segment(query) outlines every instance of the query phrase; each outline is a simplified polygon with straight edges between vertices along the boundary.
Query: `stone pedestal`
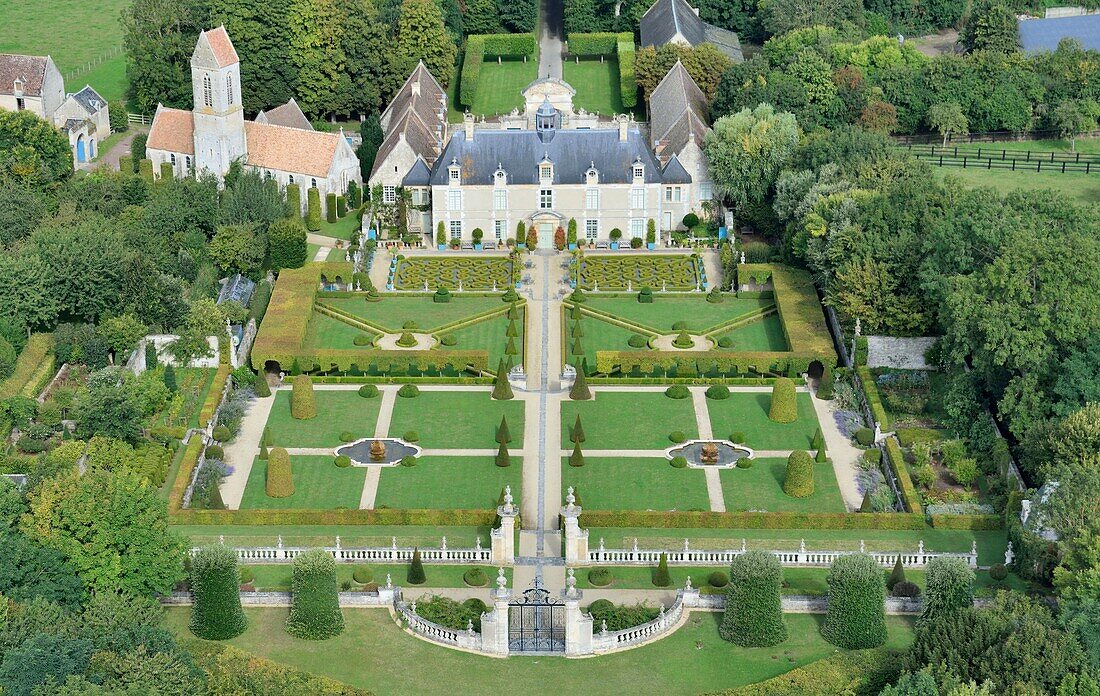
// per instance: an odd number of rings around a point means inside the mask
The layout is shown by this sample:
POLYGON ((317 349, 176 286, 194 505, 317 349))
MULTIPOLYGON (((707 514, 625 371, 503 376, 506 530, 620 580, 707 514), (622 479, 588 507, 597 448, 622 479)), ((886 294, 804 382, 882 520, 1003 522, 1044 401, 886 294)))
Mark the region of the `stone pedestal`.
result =
POLYGON ((576 505, 572 487, 569 487, 565 505, 561 508, 560 513, 564 524, 565 546, 565 556, 566 564, 570 566, 588 565, 588 530, 582 530, 579 526, 579 517, 583 508, 576 505))
POLYGON ((515 559, 515 532, 516 520, 519 514, 518 506, 514 505, 509 485, 505 490, 505 502, 496 510, 501 519, 501 526, 490 533, 491 542, 492 564, 513 566, 515 559))
POLYGON ((508 636, 509 620, 508 615, 511 592, 508 588, 503 568, 500 568, 497 580, 497 587, 490 592, 493 603, 492 611, 482 614, 482 628, 481 632, 482 650, 488 653, 505 656, 509 654, 509 643, 508 636))
POLYGON ((576 582, 573 569, 568 569, 567 586, 562 595, 565 609, 565 647, 567 656, 588 655, 593 653, 593 643, 592 638, 593 620, 591 615, 582 612, 580 605, 583 593, 575 587, 576 582))

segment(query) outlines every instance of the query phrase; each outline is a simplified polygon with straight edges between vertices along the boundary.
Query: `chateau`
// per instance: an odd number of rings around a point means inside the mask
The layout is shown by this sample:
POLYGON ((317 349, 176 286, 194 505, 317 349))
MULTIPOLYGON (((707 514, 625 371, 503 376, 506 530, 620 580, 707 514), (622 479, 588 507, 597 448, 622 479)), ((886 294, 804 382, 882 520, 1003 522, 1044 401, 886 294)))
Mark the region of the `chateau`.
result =
POLYGON ((687 212, 701 213, 712 197, 712 188, 702 154, 702 140, 707 130, 703 94, 679 62, 651 95, 652 121, 648 127, 623 114, 609 120, 573 107, 574 88, 559 79, 539 78, 523 90, 524 108, 490 122, 466 115, 462 124, 450 130, 446 121, 446 94, 423 64, 417 66, 382 117, 385 138, 371 173, 370 186, 381 186, 383 203, 396 203, 399 188, 407 189, 411 196, 410 228, 430 235, 442 224, 448 240, 473 241, 475 228, 482 230, 485 239, 501 242, 514 237, 518 223, 537 232, 540 247, 552 246, 555 230, 575 219, 578 238, 597 245, 613 240, 617 229, 622 240, 645 239, 650 223, 659 231, 679 229, 687 212))
POLYGON ((327 193, 344 194, 350 182, 361 183, 359 162, 354 150, 342 134, 315 131, 293 100, 266 113, 262 112, 252 121, 245 121, 241 98, 239 58, 224 27, 200 33, 191 61, 194 109, 190 111, 158 106, 147 142, 147 154, 158 174, 161 163, 169 162, 175 177, 210 173, 221 179, 235 160, 277 182, 282 188, 291 183, 299 185, 301 210, 306 210, 308 188, 317 188, 324 208, 327 193))

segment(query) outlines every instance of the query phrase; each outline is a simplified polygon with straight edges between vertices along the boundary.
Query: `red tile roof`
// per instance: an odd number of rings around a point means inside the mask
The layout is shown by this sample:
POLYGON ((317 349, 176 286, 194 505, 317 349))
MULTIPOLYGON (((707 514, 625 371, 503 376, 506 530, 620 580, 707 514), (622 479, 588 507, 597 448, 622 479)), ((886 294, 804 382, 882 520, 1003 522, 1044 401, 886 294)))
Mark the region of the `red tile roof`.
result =
POLYGON ((150 131, 147 142, 147 148, 155 149, 184 154, 194 154, 194 125, 191 111, 162 107, 158 107, 150 131))
POLYGON ((239 58, 223 24, 223 26, 203 32, 208 42, 217 62, 219 67, 224 67, 239 62, 239 58))

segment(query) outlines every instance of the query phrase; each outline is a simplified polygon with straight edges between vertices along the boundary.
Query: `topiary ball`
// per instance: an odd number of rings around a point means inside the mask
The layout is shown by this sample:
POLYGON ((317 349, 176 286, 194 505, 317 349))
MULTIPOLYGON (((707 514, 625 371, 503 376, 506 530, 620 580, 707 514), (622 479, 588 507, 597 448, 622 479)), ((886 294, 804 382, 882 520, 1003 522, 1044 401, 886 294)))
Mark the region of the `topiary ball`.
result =
POLYGON ((482 568, 469 568, 463 575, 463 580, 466 585, 473 587, 483 587, 488 584, 488 577, 482 568))
POLYGON ((685 468, 688 463, 685 457, 681 456, 675 456, 670 461, 670 465, 674 468, 685 468))
POLYGON ((441 345, 450 347, 457 345, 458 341, 457 337, 453 334, 449 333, 443 335, 440 339, 441 345))
POLYGON ((682 331, 688 329, 688 325, 686 321, 678 321, 672 324, 672 330, 677 331, 682 331))
POLYGON ((912 582, 907 580, 897 583, 891 591, 891 596, 902 598, 913 598, 918 597, 921 593, 919 586, 912 582))
POLYGON ((682 431, 676 430, 678 431, 672 431, 669 435, 669 440, 674 443, 678 444, 684 442, 686 439, 685 435, 682 431))
POLYGON ((343 455, 335 457, 334 463, 336 467, 343 468, 347 468, 351 466, 351 461, 349 456, 343 455))
POLYGON ((409 430, 404 433, 403 438, 406 442, 414 443, 419 441, 419 436, 417 431, 413 430, 409 430))
POLYGON ((227 426, 219 425, 213 429, 212 436, 215 441, 220 443, 228 441, 231 437, 231 433, 227 426))
POLYGON ((734 431, 730 436, 730 441, 736 444, 744 444, 746 438, 744 433, 740 431, 734 431))
POLYGON ((686 386, 677 384, 679 385, 673 385, 667 388, 665 392, 666 396, 673 399, 685 399, 690 397, 690 390, 686 386))
POLYGON ((410 320, 402 323, 402 329, 408 331, 412 331, 418 328, 417 322, 410 320))
POLYGON ((871 447, 874 443, 874 431, 869 428, 863 427, 857 429, 854 434, 854 438, 858 444, 864 447, 871 447))
POLYGON ((412 467, 416 465, 417 461, 416 456, 405 456, 400 461, 400 465, 404 467, 412 467))
POLYGON ((1003 563, 998 563, 991 566, 988 572, 990 579, 997 583, 1003 582, 1008 577, 1008 571, 1006 567, 1003 563))
POLYGON ((367 384, 360 387, 358 391, 359 396, 366 398, 374 398, 378 396, 380 392, 377 386, 373 384, 367 384))
POLYGON ((349 431, 342 431, 339 436, 340 441, 344 443, 349 443, 354 441, 358 439, 355 434, 349 431))
POLYGON ((404 384, 399 389, 397 393, 398 396, 404 398, 414 398, 418 396, 420 392, 416 384, 404 384))
POLYGON ((706 397, 713 400, 724 400, 730 398, 730 391, 728 387, 724 385, 711 385, 706 391, 706 397))
MULTIPOLYGON (((613 580, 613 576, 612 571, 608 568, 594 568, 589 571, 588 576, 588 580, 591 585, 595 587, 605 587, 611 584, 613 580)), ((608 600, 597 600, 597 602, 602 601, 608 600)))
POLYGON ((205 451, 207 459, 215 459, 224 460, 224 449, 218 445, 208 445, 205 451))
POLYGON ((713 571, 708 577, 707 581, 710 586, 717 588, 724 587, 729 584, 729 577, 724 571, 713 571))
POLYGON ((353 344, 356 346, 372 346, 373 340, 371 336, 367 334, 358 334, 353 340, 353 344))
POLYGON ((720 337, 717 342, 717 345, 722 348, 729 348, 733 346, 733 340, 727 336, 720 337))
POLYGON ((747 457, 742 457, 737 460, 736 464, 737 468, 745 469, 752 468, 753 464, 753 460, 747 457))
POLYGON ((648 341, 645 336, 638 334, 633 334, 628 338, 627 342, 630 347, 637 348, 642 348, 648 346, 648 341))
POLYGON ((370 567, 363 565, 355 566, 352 576, 356 583, 365 584, 372 582, 373 578, 373 571, 370 567))
POLYGON ((239 579, 240 577, 240 584, 251 584, 255 578, 254 572, 249 566, 240 566, 239 579))

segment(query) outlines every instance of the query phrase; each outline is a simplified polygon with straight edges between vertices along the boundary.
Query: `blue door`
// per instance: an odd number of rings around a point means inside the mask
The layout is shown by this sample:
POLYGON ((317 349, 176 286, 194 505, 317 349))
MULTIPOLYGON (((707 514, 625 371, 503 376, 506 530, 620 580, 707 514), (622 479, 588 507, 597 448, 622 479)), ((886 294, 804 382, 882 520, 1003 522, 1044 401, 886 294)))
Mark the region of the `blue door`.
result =
POLYGON ((87 161, 85 151, 85 143, 82 135, 77 142, 77 160, 82 163, 87 161))
POLYGON ((89 160, 94 160, 96 156, 96 144, 95 140, 88 140, 88 146, 89 154, 88 156, 89 160))

